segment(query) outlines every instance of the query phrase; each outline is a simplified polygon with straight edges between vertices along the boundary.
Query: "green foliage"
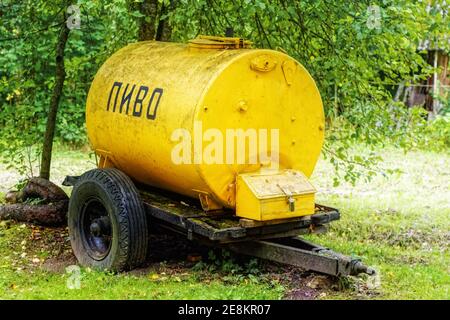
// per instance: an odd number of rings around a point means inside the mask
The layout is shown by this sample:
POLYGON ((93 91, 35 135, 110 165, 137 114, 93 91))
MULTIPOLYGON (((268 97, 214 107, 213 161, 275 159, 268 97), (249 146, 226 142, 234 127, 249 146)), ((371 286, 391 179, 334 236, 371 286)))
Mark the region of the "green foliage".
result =
MULTIPOLYGON (((436 97, 441 105, 441 107, 439 111, 439 115, 450 117, 450 87, 447 87, 444 93, 439 95, 436 97)), ((450 61, 449 63, 449 70, 450 68, 450 61)))
POLYGON ((400 142, 405 149, 419 149, 431 151, 446 151, 450 150, 450 116, 442 116, 438 115, 435 119, 428 121, 426 119, 426 113, 423 109, 415 108, 410 111, 410 120, 404 130, 405 133, 400 140, 400 142))
MULTIPOLYGON (((54 82, 55 50, 57 34, 61 20, 61 12, 66 9, 63 1, 15 1, 5 0, 0 5, 1 20, 0 29, 0 128, 0 152, 3 160, 23 174, 32 175, 30 163, 39 159, 39 152, 45 130, 46 116, 54 82)), ((78 146, 87 143, 84 117, 85 103, 90 84, 98 68, 112 53, 129 42, 134 41, 137 28, 132 17, 128 16, 126 0, 117 0, 108 2, 80 0, 77 2, 81 11, 81 28, 71 30, 65 54, 66 77, 62 101, 60 103, 56 133, 56 140, 78 146)))
POLYGON ((206 270, 209 272, 221 272, 225 274, 236 276, 240 279, 247 277, 252 281, 253 281, 255 275, 259 274, 260 270, 258 265, 259 263, 257 259, 251 259, 244 263, 237 261, 235 255, 232 255, 230 251, 224 249, 210 250, 208 253, 208 259, 206 262, 200 261, 194 266, 194 270, 200 271, 201 270, 206 270))

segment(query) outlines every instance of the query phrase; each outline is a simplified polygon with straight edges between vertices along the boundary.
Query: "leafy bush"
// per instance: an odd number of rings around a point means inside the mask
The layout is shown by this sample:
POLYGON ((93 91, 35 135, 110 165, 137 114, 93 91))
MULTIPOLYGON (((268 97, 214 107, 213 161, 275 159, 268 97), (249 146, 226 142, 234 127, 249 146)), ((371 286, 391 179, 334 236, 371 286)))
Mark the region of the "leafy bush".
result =
POLYGON ((411 120, 403 138, 400 142, 402 146, 407 149, 419 149, 431 151, 444 151, 448 152, 450 149, 450 115, 442 116, 438 115, 435 119, 429 121, 425 120, 423 109, 413 109, 411 113, 411 120))
MULTIPOLYGON (((58 0, 36 2, 32 0, 17 1, 7 0, 0 3, 0 44, 0 160, 25 175, 33 175, 31 163, 39 162, 39 154, 45 130, 47 113, 54 84, 55 66, 55 48, 59 27, 60 12, 65 9, 64 4, 58 0)), ((85 103, 89 87, 98 68, 112 53, 129 42, 134 41, 137 28, 133 18, 127 14, 127 0, 114 0, 107 4, 85 0, 80 0, 76 2, 81 10, 81 29, 72 29, 65 51, 65 60, 66 76, 63 95, 58 112, 55 140, 75 146, 80 146, 87 143, 85 128, 85 103)))

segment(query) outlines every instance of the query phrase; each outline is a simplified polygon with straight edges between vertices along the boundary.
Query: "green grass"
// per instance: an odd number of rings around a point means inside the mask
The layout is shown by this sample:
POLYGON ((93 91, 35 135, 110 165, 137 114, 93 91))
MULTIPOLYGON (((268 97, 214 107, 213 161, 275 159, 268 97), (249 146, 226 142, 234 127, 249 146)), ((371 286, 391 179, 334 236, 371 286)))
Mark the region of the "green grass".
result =
POLYGON ((119 274, 96 271, 89 268, 80 268, 79 288, 70 289, 68 285, 73 284, 77 274, 65 269, 73 264, 69 251, 67 231, 59 229, 47 229, 21 224, 14 224, 2 222, 0 226, 0 248, 1 252, 0 263, 0 299, 278 299, 282 297, 284 288, 278 281, 261 281, 254 276, 241 274, 224 276, 222 272, 212 273, 187 265, 182 262, 172 263, 160 262, 151 264, 147 268, 119 274), (40 234, 36 239, 36 232, 40 234), (59 257, 55 261, 52 257, 59 257))
MULTIPOLYGON (((402 173, 386 177, 378 176, 372 182, 359 181, 355 187, 345 183, 333 188, 333 169, 328 162, 321 160, 312 179, 318 189, 317 202, 339 208, 341 212, 341 220, 332 224, 328 234, 307 237, 340 252, 358 257, 378 270, 378 278, 352 277, 338 280, 320 288, 320 297, 332 299, 449 299, 450 277, 450 256, 449 252, 450 230, 450 155, 415 151, 404 155, 401 150, 389 148, 379 151, 385 160, 383 166, 392 169, 401 169, 402 173)), ((145 269, 116 275, 85 269, 81 270, 81 289, 75 290, 68 289, 66 283, 71 276, 63 270, 71 256, 66 231, 37 228, 29 225, 1 222, 0 227, 0 299, 114 299, 119 298, 158 299, 279 299, 297 287, 307 287, 311 277, 283 279, 283 270, 274 271, 263 266, 254 275, 243 268, 236 272, 199 269, 181 259, 177 262, 153 262, 145 269), (63 257, 63 268, 57 268, 58 257, 63 257), (36 231, 40 236, 39 240, 34 239, 36 231)), ((66 175, 75 175, 95 166, 95 159, 90 159, 88 152, 57 147, 52 170, 52 180, 60 183, 66 175)), ((0 196, 19 179, 17 175, 0 167, 0 196)), ((356 147, 353 152, 364 153, 369 152, 361 147, 356 147)))
MULTIPOLYGON (((384 166, 390 168, 399 168, 403 173, 387 177, 379 176, 370 182, 361 181, 355 186, 344 184, 336 188, 331 187, 332 181, 328 178, 331 171, 330 165, 322 161, 313 180, 321 189, 317 201, 339 208, 342 216, 340 221, 332 225, 329 233, 324 236, 310 236, 310 239, 341 252, 359 257, 379 271, 380 283, 376 297, 386 299, 450 299, 450 257, 449 253, 450 231, 450 161, 449 155, 423 152, 412 152, 405 155, 400 150, 386 149, 380 152, 385 160, 384 166)), ((359 294, 358 290, 365 287, 357 285, 353 290, 334 293, 331 297, 346 298, 359 294)), ((357 148, 355 152, 367 152, 357 148)))
POLYGON ((169 277, 163 280, 152 280, 146 276, 136 276, 124 274, 115 275, 83 270, 80 289, 68 289, 66 283, 70 275, 44 272, 36 272, 32 274, 22 274, 15 272, 2 272, 0 279, 0 287, 5 288, 1 294, 1 299, 135 299, 198 299, 202 300, 211 299, 279 299, 282 295, 282 287, 273 287, 263 284, 228 284, 218 279, 206 283, 191 275, 183 278, 177 277, 169 277))

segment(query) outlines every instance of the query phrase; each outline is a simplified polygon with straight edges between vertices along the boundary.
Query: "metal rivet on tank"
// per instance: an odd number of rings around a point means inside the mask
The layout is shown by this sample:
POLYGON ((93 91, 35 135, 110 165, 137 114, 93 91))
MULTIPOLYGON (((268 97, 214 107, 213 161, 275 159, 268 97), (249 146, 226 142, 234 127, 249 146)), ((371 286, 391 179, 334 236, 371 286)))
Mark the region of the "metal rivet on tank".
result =
POLYGON ((253 58, 250 63, 250 66, 252 70, 262 72, 267 72, 271 71, 275 69, 278 63, 278 61, 271 55, 266 54, 262 54, 253 58))
POLYGON ((323 131, 324 130, 324 126, 323 125, 319 125, 318 129, 320 130, 318 131, 323 131))
POLYGON ((208 110, 208 106, 204 106, 203 108, 205 112, 208 110))
POLYGON ((246 112, 248 109, 248 105, 246 101, 244 100, 242 100, 238 102, 238 104, 237 109, 241 112, 246 112))
POLYGON ((294 145, 296 144, 296 140, 294 140, 296 139, 292 140, 291 144, 294 145))
POLYGON ((292 122, 296 121, 296 117, 294 116, 291 117, 291 122, 292 122))

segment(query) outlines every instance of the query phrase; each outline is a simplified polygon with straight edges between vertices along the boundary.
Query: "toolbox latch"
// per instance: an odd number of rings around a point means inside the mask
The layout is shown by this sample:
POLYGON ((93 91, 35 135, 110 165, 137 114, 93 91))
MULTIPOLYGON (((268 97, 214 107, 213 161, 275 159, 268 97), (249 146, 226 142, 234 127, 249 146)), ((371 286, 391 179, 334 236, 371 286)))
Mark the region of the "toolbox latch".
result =
POLYGON ((294 212, 295 210, 295 199, 290 191, 285 190, 280 184, 277 184, 277 185, 282 191, 286 196, 287 198, 287 202, 289 206, 289 210, 290 212, 294 212))

